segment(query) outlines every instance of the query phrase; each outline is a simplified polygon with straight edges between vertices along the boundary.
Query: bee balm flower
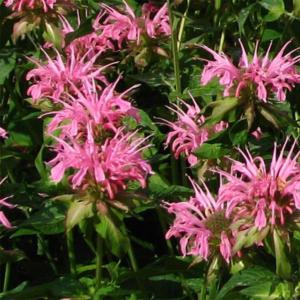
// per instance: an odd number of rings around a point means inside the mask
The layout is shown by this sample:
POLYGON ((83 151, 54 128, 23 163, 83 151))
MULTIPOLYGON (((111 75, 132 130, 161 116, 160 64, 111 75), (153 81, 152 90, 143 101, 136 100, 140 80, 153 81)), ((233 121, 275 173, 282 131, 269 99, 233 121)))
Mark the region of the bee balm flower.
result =
POLYGON ((200 115, 201 110, 195 101, 192 96, 193 105, 188 104, 182 100, 181 102, 187 109, 187 113, 177 105, 173 105, 174 107, 169 107, 170 110, 176 113, 178 120, 173 122, 167 120, 163 120, 164 124, 170 127, 171 129, 167 136, 166 144, 171 146, 172 150, 175 154, 175 158, 178 158, 181 153, 185 154, 190 165, 192 166, 197 163, 197 158, 192 152, 202 144, 209 139, 212 134, 223 130, 227 127, 227 123, 223 122, 218 123, 212 127, 208 128, 206 127, 202 127, 205 121, 205 117, 202 115, 200 115))
POLYGON ((292 89, 296 83, 300 83, 300 75, 295 68, 295 64, 300 61, 300 55, 292 57, 292 54, 300 48, 297 48, 285 54, 284 53, 291 41, 288 41, 273 59, 269 58, 269 54, 272 43, 270 45, 265 55, 261 58, 258 54, 258 43, 257 43, 252 61, 249 61, 246 52, 242 43, 240 42, 242 51, 242 55, 238 66, 237 68, 223 52, 219 54, 204 45, 203 48, 204 49, 213 55, 214 61, 208 61, 202 73, 201 82, 204 85, 208 83, 213 77, 218 77, 220 84, 224 86, 224 96, 234 95, 238 98, 241 94, 241 91, 252 86, 256 89, 257 98, 265 103, 271 92, 275 93, 276 96, 279 101, 284 101, 286 98, 286 91, 292 89))
POLYGON ((230 228, 231 222, 230 217, 226 217, 223 207, 220 202, 215 200, 205 185, 204 184, 204 189, 191 180, 195 194, 195 195, 185 202, 171 203, 163 203, 169 213, 175 214, 175 219, 170 229, 166 234, 166 238, 176 237, 180 239, 180 248, 183 255, 199 256, 206 260, 208 259, 211 253, 217 249, 228 263, 232 255, 231 249, 234 242, 233 235, 230 228))
POLYGON ((254 217, 255 226, 260 230, 269 225, 284 225, 286 217, 294 213, 295 211, 300 209, 300 166, 297 160, 300 154, 300 150, 293 156, 292 154, 295 147, 295 142, 285 157, 284 153, 288 139, 286 141, 278 155, 275 143, 274 147, 273 156, 269 169, 267 168, 264 159, 261 156, 253 157, 247 149, 246 152, 239 150, 245 160, 245 164, 234 159, 230 173, 219 170, 218 172, 225 177, 228 182, 221 186, 219 193, 219 200, 227 206, 226 215, 229 216, 234 210, 246 212, 250 216, 254 217))

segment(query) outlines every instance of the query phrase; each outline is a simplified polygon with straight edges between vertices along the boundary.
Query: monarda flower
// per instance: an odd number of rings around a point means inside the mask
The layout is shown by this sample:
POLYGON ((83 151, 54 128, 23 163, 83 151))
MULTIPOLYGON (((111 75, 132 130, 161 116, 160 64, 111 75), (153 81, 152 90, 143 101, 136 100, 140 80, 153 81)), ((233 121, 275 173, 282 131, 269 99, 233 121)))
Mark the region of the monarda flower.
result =
POLYGON ((166 234, 167 239, 174 237, 180 239, 180 248, 183 255, 199 256, 206 260, 217 251, 221 254, 227 263, 230 261, 232 254, 232 247, 234 243, 234 239, 231 228, 231 218, 225 215, 225 211, 219 201, 216 201, 204 183, 204 190, 197 184, 191 180, 195 194, 195 195, 185 202, 171 203, 164 202, 164 206, 170 214, 175 214, 175 220, 166 234))
POLYGON ((88 52, 79 60, 77 59, 74 48, 70 47, 70 52, 65 61, 61 55, 55 49, 56 55, 55 59, 50 58, 48 54, 44 51, 44 53, 48 60, 46 64, 42 64, 34 59, 33 61, 38 67, 28 72, 26 79, 29 80, 33 80, 35 83, 28 89, 27 94, 35 101, 45 98, 49 98, 54 101, 57 99, 61 99, 61 95, 65 92, 72 93, 72 83, 80 89, 86 81, 97 80, 106 84, 107 82, 105 77, 101 73, 104 67, 96 67, 95 62, 99 54, 96 54, 92 59, 87 59, 88 52))
POLYGON ((238 66, 236 67, 228 57, 222 52, 219 54, 205 46, 201 47, 213 55, 214 61, 208 61, 202 73, 201 80, 201 84, 205 85, 215 77, 218 77, 220 84, 224 86, 224 96, 228 96, 233 95, 237 97, 241 96, 241 91, 245 89, 255 89, 257 98, 265 103, 272 92, 274 93, 279 101, 284 101, 286 98, 286 91, 292 89, 296 83, 300 83, 300 75, 296 69, 295 64, 300 61, 300 55, 292 57, 292 54, 300 48, 297 48, 285 54, 284 53, 291 41, 287 42, 273 59, 269 58, 269 54, 272 43, 270 45, 265 55, 261 57, 258 54, 258 42, 256 45, 254 55, 251 62, 248 58, 243 45, 240 40, 242 55, 238 66))
POLYGON ((70 178, 74 189, 81 187, 82 188, 98 185, 101 191, 106 192, 109 198, 113 199, 118 192, 126 189, 128 181, 138 181, 142 187, 145 187, 147 175, 151 173, 151 167, 141 156, 142 150, 150 146, 145 144, 146 139, 136 137, 136 132, 124 134, 120 128, 112 138, 107 138, 104 143, 100 145, 87 141, 81 144, 74 139, 68 143, 59 138, 55 138, 57 142, 55 149, 57 156, 48 164, 52 167, 51 172, 51 177, 54 182, 59 182, 63 177, 67 169, 72 169, 74 173, 70 178))
POLYGON ((134 42, 138 45, 140 44, 142 35, 144 35, 152 39, 164 36, 169 36, 171 32, 168 13, 167 4, 166 4, 159 8, 150 3, 147 3, 142 6, 142 16, 138 17, 124 0, 125 7, 124 11, 120 12, 110 6, 103 4, 102 5, 104 11, 99 14, 95 21, 93 26, 96 32, 100 31, 99 37, 108 45, 106 40, 111 40, 116 42, 119 49, 122 49, 123 44, 126 42, 134 42))
POLYGON ((46 12, 54 8, 54 6, 56 2, 56 0, 9 0, 5 1, 5 6, 10 7, 11 7, 12 10, 20 12, 26 9, 43 9, 45 13, 46 12))
MULTIPOLYGON (((0 222, 3 226, 7 228, 11 228, 13 227, 10 222, 5 215, 4 212, 0 211, 0 222)), ((13 196, 8 196, 10 197, 0 198, 0 206, 4 206, 10 208, 14 208, 15 206, 5 201, 13 196)), ((5 178, 1 180, 0 181, 0 187, 3 182, 4 182, 6 178, 5 178)))
POLYGON ((156 38, 160 36, 170 36, 171 34, 171 30, 169 22, 168 8, 166 3, 160 8, 157 7, 151 3, 145 3, 142 7, 142 18, 144 19, 145 25, 144 25, 147 33, 150 38, 156 38))
POLYGON ((205 117, 200 114, 201 110, 193 98, 192 99, 194 104, 190 105, 183 101, 180 102, 187 108, 187 113, 181 108, 174 104, 173 107, 169 107, 170 110, 176 113, 178 120, 173 122, 167 120, 163 120, 163 123, 169 126, 171 129, 167 136, 166 145, 170 145, 173 152, 175 156, 175 159, 179 157, 181 153, 185 154, 190 165, 193 166, 198 162, 197 157, 193 153, 193 151, 206 141, 215 133, 223 130, 227 127, 227 123, 222 121, 209 128, 202 126, 205 121, 205 117))
POLYGON ((99 14, 96 19, 93 26, 96 31, 101 30, 101 36, 109 38, 117 42, 118 48, 122 49, 123 41, 135 41, 139 44, 141 32, 141 28, 139 27, 138 20, 133 11, 128 4, 124 0, 125 7, 125 11, 122 13, 107 5, 101 4, 104 11, 99 14))
POLYGON ((254 218, 254 225, 260 230, 267 226, 284 225, 287 217, 292 215, 295 211, 300 209, 300 166, 297 160, 300 154, 299 150, 293 157, 293 153, 296 143, 295 141, 286 156, 284 154, 288 140, 287 138, 279 154, 277 151, 277 145, 275 144, 271 163, 268 169, 265 162, 261 156, 253 157, 247 149, 246 152, 239 150, 244 159, 244 163, 231 159, 232 163, 231 172, 221 171, 217 171, 228 181, 220 187, 219 194, 219 201, 225 205, 226 203, 226 216, 230 216, 235 211, 241 211, 254 218))
POLYGON ((72 84, 72 89, 75 91, 74 96, 70 95, 66 95, 64 98, 65 101, 60 101, 62 105, 62 109, 48 114, 54 117, 48 125, 48 133, 52 134, 56 129, 61 129, 60 137, 62 138, 70 136, 74 138, 79 135, 81 140, 85 138, 92 142, 101 139, 101 135, 103 135, 103 131, 110 132, 117 132, 119 127, 123 126, 123 121, 125 117, 131 117, 138 121, 139 121, 139 115, 138 111, 125 97, 128 92, 137 86, 134 86, 120 94, 115 91, 115 89, 121 77, 119 77, 115 82, 108 85, 101 91, 96 87, 96 83, 93 80, 92 84, 84 84, 84 89, 82 93, 76 86, 72 84))

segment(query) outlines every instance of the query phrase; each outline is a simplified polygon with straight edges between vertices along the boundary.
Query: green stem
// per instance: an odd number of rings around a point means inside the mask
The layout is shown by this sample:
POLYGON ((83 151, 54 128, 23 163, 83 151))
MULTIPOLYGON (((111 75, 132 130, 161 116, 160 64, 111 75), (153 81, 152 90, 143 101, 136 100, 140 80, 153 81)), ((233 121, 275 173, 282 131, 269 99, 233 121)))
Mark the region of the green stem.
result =
POLYGON ((222 31, 220 40, 218 52, 220 52, 218 53, 222 52, 224 44, 225 36, 225 26, 224 29, 222 31))
POLYGON ((7 262, 5 268, 5 274, 3 286, 3 292, 6 292, 8 289, 10 277, 11 269, 11 263, 9 262, 7 262))
POLYGON ((74 247, 74 241, 73 232, 72 230, 68 230, 66 234, 67 247, 69 262, 70 272, 72 275, 76 275, 76 261, 74 247))
POLYGON ((182 38, 187 17, 188 12, 190 3, 190 0, 187 0, 187 4, 186 9, 181 20, 179 28, 178 34, 177 49, 180 50, 182 42, 182 38))
POLYGON ((96 288, 99 289, 101 285, 102 275, 103 254, 103 242, 102 237, 98 234, 97 233, 96 248, 96 288))
POLYGON ((133 270, 136 272, 138 271, 138 266, 136 258, 134 252, 132 245, 132 244, 129 238, 127 239, 129 240, 128 253, 129 259, 133 270))
POLYGON ((58 271, 53 258, 50 253, 48 249, 48 247, 44 240, 40 234, 37 234, 37 238, 38 238, 43 250, 45 255, 47 258, 52 269, 56 276, 57 274, 58 276, 58 271))
POLYGON ((174 21, 172 12, 170 0, 167 1, 168 5, 168 10, 170 18, 170 25, 172 30, 171 39, 172 55, 174 71, 175 78, 175 82, 176 92, 179 94, 181 94, 181 86, 180 71, 179 60, 177 42, 178 38, 177 37, 177 30, 175 30, 173 21, 174 21))

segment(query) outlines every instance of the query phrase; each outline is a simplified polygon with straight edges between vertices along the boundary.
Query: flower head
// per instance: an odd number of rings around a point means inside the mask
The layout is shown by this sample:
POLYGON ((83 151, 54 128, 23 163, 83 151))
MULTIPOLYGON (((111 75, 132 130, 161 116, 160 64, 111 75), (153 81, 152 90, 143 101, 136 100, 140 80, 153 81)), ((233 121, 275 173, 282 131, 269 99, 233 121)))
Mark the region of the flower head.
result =
POLYGON ((287 216, 293 214, 295 210, 300 209, 300 166, 297 160, 300 154, 300 151, 293 156, 293 151, 295 147, 295 141, 286 157, 284 153, 288 139, 287 139, 278 155, 275 143, 274 147, 273 156, 269 169, 261 156, 253 157, 247 149, 246 152, 239 150, 245 161, 244 163, 234 160, 232 162, 231 173, 219 170, 219 173, 226 178, 227 182, 220 187, 219 196, 220 203, 226 204, 226 216, 231 215, 233 211, 243 211, 248 215, 254 217, 254 225, 260 230, 264 228, 268 225, 283 225, 287 216))
POLYGON ((60 54, 55 50, 57 55, 55 59, 50 58, 48 54, 44 51, 45 55, 49 61, 44 65, 34 60, 34 61, 38 67, 27 73, 26 80, 35 80, 35 83, 29 88, 27 93, 36 101, 42 98, 50 98, 53 100, 59 99, 64 92, 72 93, 72 83, 80 89, 85 81, 98 80, 107 84, 106 78, 100 72, 104 69, 95 66, 95 62, 98 56, 98 54, 91 59, 87 60, 88 51, 81 59, 77 59, 74 48, 70 46, 70 53, 67 57, 65 62, 60 54))
POLYGON ((112 39, 118 43, 118 47, 121 49, 124 41, 135 41, 139 44, 141 32, 141 28, 139 27, 138 20, 133 11, 128 4, 124 0, 125 8, 124 12, 120 12, 109 6, 102 3, 102 7, 104 11, 99 14, 94 23, 94 30, 102 30, 101 36, 112 39))
POLYGON ((173 236, 180 239, 180 248, 183 255, 188 255, 199 256, 207 260, 214 251, 218 250, 228 263, 232 255, 232 251, 231 251, 234 239, 231 229, 230 230, 231 221, 230 217, 226 217, 223 205, 212 196, 205 184, 203 189, 197 184, 191 180, 195 194, 187 202, 169 203, 163 203, 169 213, 175 214, 175 220, 166 235, 167 240, 173 236))
POLYGON ((71 86, 74 91, 74 96, 69 94, 65 96, 64 101, 60 101, 62 105, 62 109, 47 114, 53 115, 53 118, 48 126, 48 133, 52 134, 55 130, 60 129, 61 131, 60 137, 64 138, 69 136, 73 138, 77 137, 80 139, 87 138, 91 143, 96 140, 102 139, 103 131, 110 132, 117 132, 119 127, 123 126, 122 122, 124 118, 129 116, 139 121, 139 114, 137 109, 132 106, 131 102, 125 99, 125 96, 127 92, 137 86, 134 86, 120 94, 115 91, 115 89, 121 77, 119 77, 115 82, 108 85, 101 91, 98 90, 95 81, 92 81, 92 84, 86 83, 83 86, 84 88, 82 92, 73 84, 71 82, 71 86))
POLYGON ((157 7, 151 3, 145 3, 142 7, 142 15, 144 19, 146 32, 150 38, 155 38, 159 36, 168 36, 171 34, 171 30, 169 22, 168 8, 166 3, 160 8, 157 7))
POLYGON ((169 107, 170 110, 176 113, 178 120, 174 122, 164 120, 162 121, 172 129, 167 136, 166 145, 171 145, 172 151, 177 159, 182 152, 187 156, 188 161, 191 165, 195 165, 197 162, 197 158, 192 152, 207 140, 213 133, 218 132, 223 130, 227 127, 227 123, 223 122, 218 123, 210 128, 202 127, 205 121, 205 117, 202 115, 200 115, 201 110, 195 101, 192 96, 193 103, 192 105, 185 103, 187 102, 181 101, 187 110, 186 112, 178 106, 174 104, 173 107, 169 107))
POLYGON ((82 144, 78 143, 75 139, 68 143, 59 138, 55 138, 57 142, 55 149, 57 156, 49 163, 52 168, 51 173, 52 180, 59 183, 67 169, 73 169, 74 173, 71 178, 73 188, 84 187, 87 185, 99 184, 102 190, 107 193, 110 199, 114 198, 117 192, 126 189, 128 181, 133 180, 138 181, 145 188, 147 174, 151 173, 151 166, 142 158, 141 153, 148 145, 143 146, 145 139, 136 137, 136 132, 124 134, 120 128, 113 137, 105 140, 104 144, 100 145, 87 141, 82 144))
POLYGON ((258 54, 258 42, 256 45, 252 61, 249 61, 243 45, 240 40, 240 42, 242 53, 238 67, 237 68, 223 52, 219 54, 204 45, 203 48, 204 49, 213 55, 214 61, 207 61, 207 64, 204 68, 201 78, 201 83, 205 85, 214 77, 220 78, 220 84, 224 86, 224 96, 228 96, 232 94, 239 98, 243 89, 254 87, 258 99, 264 102, 267 102, 267 98, 272 91, 280 102, 286 100, 286 91, 292 89, 296 83, 300 83, 300 75, 295 68, 295 64, 300 61, 300 55, 292 57, 292 54, 300 48, 298 48, 285 54, 284 53, 291 41, 287 42, 272 60, 269 55, 272 43, 270 45, 265 55, 261 58, 258 54))

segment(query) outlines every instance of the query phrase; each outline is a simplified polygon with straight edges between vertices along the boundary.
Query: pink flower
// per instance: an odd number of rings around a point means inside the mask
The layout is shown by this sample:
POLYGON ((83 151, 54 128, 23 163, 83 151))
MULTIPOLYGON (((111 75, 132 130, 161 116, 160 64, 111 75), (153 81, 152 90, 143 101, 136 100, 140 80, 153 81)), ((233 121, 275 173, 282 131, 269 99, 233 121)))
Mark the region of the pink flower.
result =
POLYGON ((137 109, 133 107, 129 101, 124 99, 124 95, 137 86, 134 86, 120 94, 115 91, 115 89, 121 77, 119 77, 115 82, 108 85, 101 91, 98 90, 94 81, 90 84, 84 84, 82 93, 75 85, 71 84, 71 88, 75 91, 74 96, 70 95, 66 95, 64 101, 60 101, 63 107, 61 110, 55 112, 47 113, 54 116, 48 127, 48 133, 53 133, 56 129, 61 129, 60 137, 63 138, 67 136, 75 137, 80 135, 80 139, 87 137, 89 141, 101 139, 101 135, 103 134, 103 130, 109 132, 118 132, 118 127, 122 126, 123 118, 130 116, 139 121, 139 114, 137 109))
POLYGON ((201 110, 195 101, 191 95, 193 101, 193 105, 188 104, 182 100, 181 103, 187 108, 187 112, 186 112, 178 106, 174 104, 173 107, 169 107, 170 110, 176 113, 178 120, 173 122, 167 120, 163 120, 164 124, 168 125, 171 129, 167 136, 166 145, 171 145, 171 148, 176 158, 182 153, 186 155, 189 163, 192 166, 198 162, 197 157, 193 153, 193 151, 206 141, 216 132, 224 130, 228 125, 226 122, 221 122, 217 124, 210 128, 202 126, 205 121, 205 117, 200 114, 201 110))
POLYGON ((142 158, 141 153, 148 145, 142 146, 146 139, 136 137, 136 132, 124 134, 120 128, 112 138, 107 138, 102 146, 88 141, 80 145, 76 140, 72 140, 68 143, 59 138, 55 138, 57 142, 55 149, 57 156, 48 164, 52 167, 51 174, 52 180, 59 183, 67 169, 73 169, 74 173, 71 177, 72 185, 74 189, 80 186, 84 188, 89 185, 99 184, 101 189, 107 193, 110 199, 114 199, 115 195, 120 191, 126 189, 128 181, 133 180, 138 181, 145 188, 147 175, 152 172, 149 164, 142 158))
POLYGON ((46 12, 49 10, 53 9, 54 5, 56 2, 56 0, 6 0, 5 3, 5 4, 7 7, 11 7, 12 10, 17 11, 22 11, 26 9, 34 9, 41 8, 46 12))
MULTIPOLYGON (((13 227, 5 215, 1 210, 0 212, 0 222, 3 226, 7 228, 11 228, 13 227)), ((16 206, 6 202, 6 200, 12 197, 13 196, 8 196, 10 197, 0 198, 0 205, 3 206, 10 208, 14 208, 16 206)), ((6 178, 5 178, 1 180, 0 181, 0 185, 4 182, 6 178)))
POLYGON ((124 0, 125 8, 124 13, 119 12, 108 5, 102 4, 102 8, 104 9, 104 12, 101 12, 97 17, 94 23, 94 28, 96 31, 100 30, 102 31, 101 35, 112 40, 117 41, 120 50, 124 41, 136 41, 138 45, 140 41, 141 29, 138 24, 138 19, 135 15, 133 11, 124 0))
POLYGON ((251 90, 251 86, 256 87, 257 98, 263 102, 267 102, 267 98, 272 91, 280 102, 286 100, 286 91, 292 89, 296 83, 300 83, 300 75, 295 68, 295 64, 300 61, 300 55, 293 57, 291 55, 300 48, 297 48, 284 55, 284 52, 291 41, 287 42, 273 59, 269 58, 269 53, 272 43, 270 45, 264 57, 258 57, 258 44, 257 42, 252 62, 249 61, 243 45, 240 40, 242 55, 238 67, 234 66, 228 57, 223 53, 218 54, 210 48, 203 46, 204 49, 213 55, 215 61, 206 61, 208 62, 203 71, 201 79, 201 83, 205 85, 214 77, 220 78, 220 84, 225 87, 224 96, 228 96, 233 94, 237 97, 241 96, 241 91, 247 88, 251 90))
POLYGON ((96 32, 100 31, 99 37, 106 46, 108 48, 112 49, 111 44, 107 41, 111 40, 117 42, 119 49, 122 49, 125 42, 135 42, 138 46, 141 40, 141 36, 145 35, 151 38, 156 38, 162 36, 169 36, 171 33, 168 14, 167 3, 159 9, 151 3, 147 3, 142 6, 142 17, 137 17, 134 12, 124 0, 125 9, 122 13, 109 6, 104 4, 102 6, 104 11, 99 14, 96 19, 93 26, 96 32))
POLYGON ((168 36, 171 34, 171 30, 169 22, 168 10, 167 3, 164 4, 160 9, 151 3, 145 3, 142 7, 142 14, 144 19, 146 32, 150 38, 155 38, 159 36, 168 36))
POLYGON ((209 191, 206 185, 204 183, 204 189, 191 180, 195 194, 195 196, 191 197, 187 202, 169 203, 165 202, 164 205, 169 213, 175 214, 175 220, 166 235, 167 240, 173 236, 180 239, 180 248, 183 255, 199 256, 208 261, 209 257, 217 248, 228 263, 232 255, 232 251, 231 250, 234 240, 230 227, 231 223, 231 219, 226 217, 223 207, 220 202, 215 200, 209 191))
POLYGON ((26 79, 31 80, 33 79, 35 83, 28 89, 27 94, 29 95, 36 101, 42 98, 51 98, 52 100, 59 99, 64 92, 72 93, 72 87, 70 83, 71 82, 80 89, 83 83, 92 80, 98 80, 101 82, 107 83, 105 77, 101 74, 102 68, 96 67, 95 62, 98 56, 98 54, 87 61, 88 51, 79 61, 75 55, 75 50, 72 46, 70 49, 70 55, 68 55, 65 62, 60 54, 55 50, 57 55, 55 59, 51 59, 45 51, 43 51, 48 60, 47 64, 43 65, 34 59, 33 61, 38 67, 28 72, 26 79))
POLYGON ((3 139, 7 138, 7 131, 1 127, 0 128, 0 138, 4 138, 3 139))
POLYGON ((235 211, 241 211, 254 218, 254 225, 260 230, 264 228, 268 225, 283 225, 287 216, 293 214, 296 210, 300 209, 300 166, 297 160, 300 154, 300 150, 292 157, 296 142, 294 142, 288 154, 284 157, 284 153, 288 140, 287 138, 279 154, 277 154, 276 143, 274 146, 273 157, 269 168, 267 168, 263 158, 259 156, 253 158, 249 151, 244 152, 239 150, 246 162, 243 163, 232 159, 231 173, 219 170, 218 173, 225 177, 228 182, 220 187, 219 194, 219 199, 221 203, 226 204, 226 215, 229 216, 235 211))

